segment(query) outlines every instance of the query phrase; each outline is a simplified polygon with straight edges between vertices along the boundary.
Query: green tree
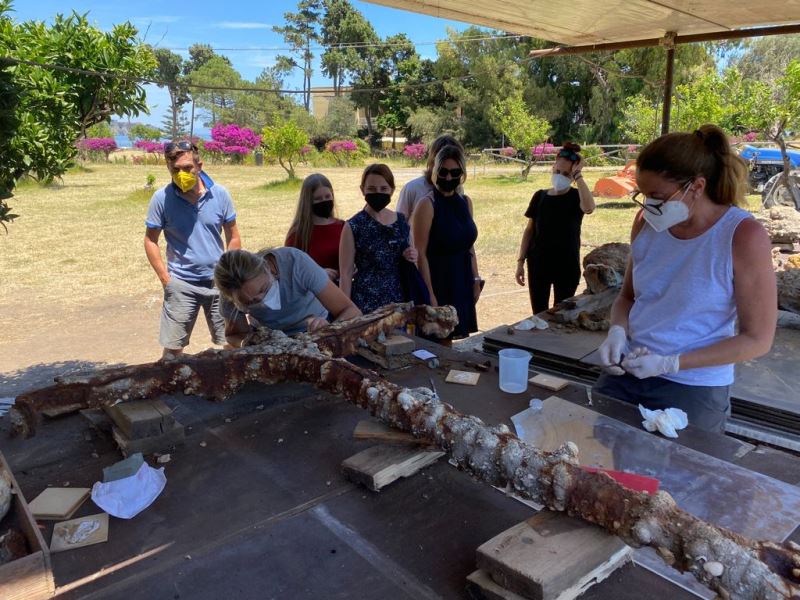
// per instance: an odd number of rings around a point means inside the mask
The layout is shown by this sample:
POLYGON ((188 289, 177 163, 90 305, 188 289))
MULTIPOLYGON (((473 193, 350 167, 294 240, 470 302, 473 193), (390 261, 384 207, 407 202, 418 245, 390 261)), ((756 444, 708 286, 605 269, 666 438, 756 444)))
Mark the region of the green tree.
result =
POLYGON ((743 50, 735 64, 743 78, 760 81, 772 85, 784 76, 786 67, 792 60, 800 57, 800 35, 782 35, 757 38, 746 41, 743 50))
POLYGON ((162 119, 162 125, 159 137, 164 137, 170 140, 179 140, 188 137, 190 126, 190 121, 185 109, 181 108, 177 113, 170 112, 166 113, 162 119))
POLYGON ((86 138, 109 138, 114 137, 111 127, 110 123, 106 121, 102 121, 104 122, 97 123, 88 128, 86 132, 86 138))
POLYGON ((343 97, 339 97, 330 99, 327 113, 323 119, 319 122, 316 131, 317 135, 326 139, 326 141, 336 138, 345 138, 355 136, 357 128, 356 117, 356 108, 353 102, 347 98, 343 97))
POLYGON ((776 186, 765 200, 767 206, 776 201, 780 194, 784 194, 790 196, 796 209, 800 210, 800 178, 791 174, 791 165, 787 150, 786 138, 789 131, 796 130, 800 125, 800 60, 794 58, 786 67, 783 75, 775 83, 774 88, 758 81, 761 87, 756 89, 766 96, 771 93, 771 102, 764 98, 758 103, 761 109, 766 116, 767 123, 766 132, 767 136, 778 145, 781 151, 784 167, 779 180, 779 186, 776 186))
POLYGON ((624 141, 642 144, 648 143, 657 137, 660 132, 660 116, 658 112, 658 107, 653 101, 642 94, 638 94, 627 99, 623 107, 622 132, 624 141))
MULTIPOLYGON (((766 130, 771 123, 769 112, 772 101, 768 86, 760 82, 745 79, 736 68, 728 68, 721 75, 713 68, 700 75, 692 82, 676 86, 672 101, 671 129, 677 131, 691 131, 706 123, 715 123, 732 136, 754 130, 766 130)), ((627 100, 623 111, 625 123, 623 127, 627 141, 646 143, 657 137, 661 129, 661 107, 641 93, 627 100)))
POLYGON ((243 88, 244 82, 240 74, 224 57, 214 56, 202 65, 188 74, 186 79, 190 86, 195 85, 218 88, 219 89, 194 89, 192 94, 198 106, 207 112, 209 119, 205 124, 208 126, 224 120, 224 114, 235 107, 237 94, 232 88, 243 88))
MULTIPOLYGON (((529 80, 527 55, 532 46, 530 40, 502 39, 486 39, 466 41, 466 38, 485 38, 489 32, 472 26, 462 32, 448 31, 448 39, 437 44, 438 58, 433 70, 438 78, 444 80, 444 96, 439 105, 461 114, 461 126, 464 131, 463 141, 467 146, 478 147, 500 144, 501 133, 490 118, 488 108, 522 91, 529 80)), ((538 113, 539 107, 533 106, 538 113)))
POLYGON ((323 0, 324 13, 321 24, 321 40, 326 48, 321 57, 322 73, 331 78, 335 96, 340 96, 347 77, 355 71, 364 59, 364 52, 359 52, 354 45, 373 42, 377 37, 371 25, 358 10, 353 7, 349 0, 323 0))
POLYGON ((461 124, 454 111, 447 108, 439 108, 421 107, 411 112, 407 121, 408 136, 411 140, 424 142, 429 145, 438 136, 444 134, 452 135, 458 139, 464 139, 464 133, 461 124))
POLYGON ((129 128, 128 136, 133 141, 140 140, 157 141, 162 137, 162 133, 160 129, 146 124, 136 123, 129 128))
POLYGON ((0 197, 0 222, 11 220, 12 214, 4 201, 11 197, 17 181, 26 174, 44 182, 62 175, 70 165, 76 153, 75 142, 94 124, 107 121, 111 115, 134 116, 147 111, 144 88, 135 82, 135 78, 152 78, 155 70, 155 60, 150 50, 137 39, 137 30, 129 23, 119 24, 106 33, 88 24, 86 17, 75 13, 68 16, 57 15, 50 25, 35 21, 17 23, 10 18, 11 4, 9 0, 0 0, 0 47, 4 49, 4 58, 0 58, 0 197), (72 68, 124 75, 125 78, 106 77, 13 63, 17 59, 72 68))
POLYGON ((165 136, 171 139, 178 139, 186 129, 180 123, 184 107, 190 100, 188 90, 185 85, 185 78, 183 74, 184 64, 181 56, 165 48, 159 48, 154 51, 158 64, 157 78, 166 84, 170 99, 170 107, 168 115, 163 127, 165 136))
POLYGON ((285 40, 301 58, 301 63, 292 63, 303 70, 303 102, 306 112, 310 111, 311 81, 313 70, 312 66, 314 55, 311 49, 312 44, 320 39, 318 25, 322 4, 321 0, 299 0, 296 13, 288 12, 283 15, 287 25, 273 27, 274 31, 282 35, 285 40))
POLYGON ((196 43, 190 46, 188 50, 190 58, 183 62, 183 74, 188 75, 204 65, 213 58, 220 58, 229 65, 231 65, 230 61, 227 57, 217 54, 209 44, 196 43))
POLYGON ((522 177, 526 180, 534 161, 533 147, 546 140, 550 126, 548 121, 531 113, 523 100, 521 92, 495 104, 490 111, 490 116, 496 127, 503 133, 518 152, 524 152, 527 162, 522 171, 522 177))
POLYGON ((385 41, 389 46, 384 66, 388 71, 388 88, 382 93, 382 97, 379 101, 379 115, 376 123, 381 130, 392 130, 392 148, 396 148, 396 134, 398 130, 408 133, 408 119, 412 111, 417 105, 415 95, 410 85, 419 82, 421 71, 421 64, 419 56, 410 40, 404 34, 388 37, 385 41))
POLYGON ((281 125, 266 127, 262 130, 262 139, 261 144, 267 157, 278 161, 281 166, 287 173, 290 179, 295 179, 294 164, 301 158, 301 151, 309 142, 308 134, 292 121, 288 121, 281 125))

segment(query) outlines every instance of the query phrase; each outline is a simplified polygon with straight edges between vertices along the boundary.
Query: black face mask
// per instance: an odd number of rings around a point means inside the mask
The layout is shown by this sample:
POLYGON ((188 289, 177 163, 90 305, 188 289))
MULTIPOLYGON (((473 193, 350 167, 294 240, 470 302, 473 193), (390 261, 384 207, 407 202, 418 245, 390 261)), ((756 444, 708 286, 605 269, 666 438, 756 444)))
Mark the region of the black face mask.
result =
POLYGON ((367 203, 374 211, 378 212, 384 208, 388 205, 391 199, 391 194, 381 193, 369 193, 365 194, 365 199, 367 203))
POLYGON ((452 179, 446 179, 441 177, 437 177, 436 182, 436 187, 442 192, 447 193, 452 192, 456 190, 460 184, 460 179, 456 178, 452 179))
POLYGON ((323 218, 329 218, 332 213, 334 204, 333 200, 327 200, 312 204, 312 213, 317 216, 323 218))

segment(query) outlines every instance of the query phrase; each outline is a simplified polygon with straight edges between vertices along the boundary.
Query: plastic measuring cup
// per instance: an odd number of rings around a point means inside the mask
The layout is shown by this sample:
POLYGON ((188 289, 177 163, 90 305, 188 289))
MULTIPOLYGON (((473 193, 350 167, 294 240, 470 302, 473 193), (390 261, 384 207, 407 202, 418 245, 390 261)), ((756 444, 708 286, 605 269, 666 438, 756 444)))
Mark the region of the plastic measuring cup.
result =
POLYGON ((528 378, 528 365, 532 356, 530 352, 513 348, 508 349, 503 349, 499 351, 499 389, 508 393, 522 393, 527 390, 528 378))

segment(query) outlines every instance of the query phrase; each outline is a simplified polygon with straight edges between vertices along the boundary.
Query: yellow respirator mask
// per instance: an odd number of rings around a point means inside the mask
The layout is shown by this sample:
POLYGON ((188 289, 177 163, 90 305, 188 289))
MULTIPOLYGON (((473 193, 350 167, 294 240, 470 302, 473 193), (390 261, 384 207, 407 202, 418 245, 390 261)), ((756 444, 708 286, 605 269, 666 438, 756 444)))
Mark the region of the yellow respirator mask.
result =
POLYGON ((178 171, 173 176, 173 181, 180 190, 185 193, 193 189, 197 183, 197 177, 193 174, 182 171, 178 171))

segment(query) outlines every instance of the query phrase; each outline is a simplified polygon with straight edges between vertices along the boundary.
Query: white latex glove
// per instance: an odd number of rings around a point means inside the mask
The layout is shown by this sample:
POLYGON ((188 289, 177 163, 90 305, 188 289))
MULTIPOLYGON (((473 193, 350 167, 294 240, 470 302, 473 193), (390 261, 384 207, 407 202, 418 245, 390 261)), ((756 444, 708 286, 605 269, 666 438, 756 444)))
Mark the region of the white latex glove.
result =
POLYGON ((661 355, 651 353, 645 349, 636 349, 631 355, 626 357, 622 362, 622 366, 625 371, 640 379, 676 373, 680 370, 679 355, 661 355))
POLYGON ((619 365, 628 346, 627 334, 624 328, 618 325, 613 325, 608 332, 607 337, 598 349, 600 360, 608 373, 615 375, 623 375, 625 372, 619 365))

